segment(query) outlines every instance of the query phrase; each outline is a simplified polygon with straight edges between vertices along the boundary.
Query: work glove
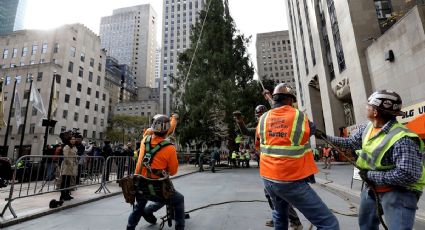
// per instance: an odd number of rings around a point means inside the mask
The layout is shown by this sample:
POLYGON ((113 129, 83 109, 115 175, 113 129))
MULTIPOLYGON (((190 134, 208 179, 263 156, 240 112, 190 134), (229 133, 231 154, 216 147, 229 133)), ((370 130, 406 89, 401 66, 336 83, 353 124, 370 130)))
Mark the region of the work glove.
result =
POLYGON ((360 175, 361 179, 369 185, 373 185, 373 183, 368 177, 368 171, 370 170, 362 169, 361 169, 358 174, 360 175))
POLYGON ((316 129, 315 134, 314 134, 317 138, 322 139, 326 139, 326 133, 318 129, 316 129))

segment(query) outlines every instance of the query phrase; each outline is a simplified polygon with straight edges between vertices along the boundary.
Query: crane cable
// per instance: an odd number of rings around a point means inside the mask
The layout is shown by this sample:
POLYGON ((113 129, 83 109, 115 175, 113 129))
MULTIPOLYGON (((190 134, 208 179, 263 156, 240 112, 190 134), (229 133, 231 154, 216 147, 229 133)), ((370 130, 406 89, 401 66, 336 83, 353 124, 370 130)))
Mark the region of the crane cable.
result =
MULTIPOLYGON (((188 71, 185 77, 184 83, 183 85, 183 89, 185 89, 189 76, 194 60, 195 57, 200 43, 201 43, 201 39, 203 34, 203 31, 205 24, 209 11, 209 10, 211 3, 212 0, 210 0, 208 3, 205 16, 203 20, 200 33, 197 41, 196 44, 193 55, 192 56, 188 71)), ((183 92, 180 96, 179 100, 180 102, 183 96, 183 92)))

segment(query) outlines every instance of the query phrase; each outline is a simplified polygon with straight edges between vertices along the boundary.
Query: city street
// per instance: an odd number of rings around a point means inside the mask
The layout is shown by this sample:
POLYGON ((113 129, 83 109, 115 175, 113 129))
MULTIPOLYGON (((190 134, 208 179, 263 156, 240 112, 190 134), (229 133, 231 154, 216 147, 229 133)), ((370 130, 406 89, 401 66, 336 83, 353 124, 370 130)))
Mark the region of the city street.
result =
MULTIPOLYGON (((194 174, 173 180, 177 190, 185 195, 186 211, 213 203, 237 200, 242 201, 258 201, 250 203, 232 203, 200 210, 190 213, 191 219, 187 220, 187 229, 205 229, 218 230, 251 229, 255 230, 272 229, 264 225, 266 219, 271 218, 271 212, 264 196, 262 184, 258 174, 258 168, 248 169, 223 169, 214 174, 208 171, 194 174)), ((55 213, 41 218, 15 225, 4 229, 112 229, 124 229, 131 210, 130 205, 126 204, 122 196, 118 195, 113 197, 55 213)), ((341 198, 323 189, 317 185, 313 185, 320 196, 336 214, 342 229, 357 229, 357 218, 349 215, 355 215, 356 210, 353 205, 341 198)), ((141 220, 137 229, 158 229, 159 225, 152 226, 141 220)), ((304 217, 300 216, 305 230, 311 225, 304 217)), ((163 216, 165 210, 161 210, 156 216, 163 216)), ((163 229, 171 229, 167 227, 163 229)))

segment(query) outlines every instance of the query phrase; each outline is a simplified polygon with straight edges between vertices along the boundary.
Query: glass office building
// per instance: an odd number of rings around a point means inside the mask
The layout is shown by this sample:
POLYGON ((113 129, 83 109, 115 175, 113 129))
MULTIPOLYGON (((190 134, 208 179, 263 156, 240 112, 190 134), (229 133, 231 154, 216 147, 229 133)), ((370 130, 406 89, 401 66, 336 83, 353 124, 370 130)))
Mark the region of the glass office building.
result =
POLYGON ((23 26, 26 6, 27 4, 27 0, 0 0, 0 35, 6 34, 10 32, 23 29, 23 26))

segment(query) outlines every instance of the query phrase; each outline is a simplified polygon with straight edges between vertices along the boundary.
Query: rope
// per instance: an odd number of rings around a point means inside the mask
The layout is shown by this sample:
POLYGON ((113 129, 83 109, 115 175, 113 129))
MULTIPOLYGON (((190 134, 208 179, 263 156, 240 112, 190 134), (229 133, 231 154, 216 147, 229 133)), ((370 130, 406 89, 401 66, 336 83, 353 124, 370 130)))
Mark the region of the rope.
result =
MULTIPOLYGON (((207 6, 206 13, 202 23, 201 30, 198 39, 196 43, 195 49, 192 57, 191 60, 188 71, 185 77, 185 80, 183 85, 183 89, 185 89, 189 76, 192 66, 194 59, 198 49, 199 45, 201 41, 202 36, 204 27, 209 11, 209 10, 211 3, 212 0, 210 0, 207 6)), ((183 96, 183 92, 180 96, 179 100, 180 102, 183 96)))
MULTIPOLYGON (((383 211, 382 207, 378 193, 377 193, 375 185, 366 181, 365 180, 366 183, 373 193, 375 198, 375 205, 377 214, 380 222, 385 230, 388 230, 388 228, 383 219, 383 211)), ((345 152, 341 150, 337 147, 329 140, 325 137, 322 137, 322 141, 323 140, 329 145, 333 148, 335 149, 347 159, 349 163, 353 165, 356 168, 360 170, 363 170, 357 166, 355 162, 351 160, 345 152)))
MULTIPOLYGON (((232 203, 266 203, 269 201, 261 200, 233 200, 229 201, 222 202, 216 203, 214 203, 206 205, 187 211, 185 214, 187 214, 200 210, 216 206, 232 203)), ((358 217, 358 214, 356 213, 345 213, 338 211, 334 209, 330 209, 333 213, 349 217, 358 217)), ((161 217, 160 229, 161 230, 164 228, 166 222, 169 220, 169 218, 166 214, 165 216, 161 217)), ((349 208, 351 209, 356 208, 353 206, 349 208)))
MULTIPOLYGON (((202 206, 188 211, 184 214, 189 214, 189 213, 215 206, 232 203, 253 203, 257 202, 266 203, 268 202, 264 200, 233 200, 229 201, 222 202, 216 203, 214 203, 202 206)), ((166 221, 168 221, 168 216, 166 215, 160 218, 161 220, 160 228, 158 229, 162 230, 164 226, 166 221)))

